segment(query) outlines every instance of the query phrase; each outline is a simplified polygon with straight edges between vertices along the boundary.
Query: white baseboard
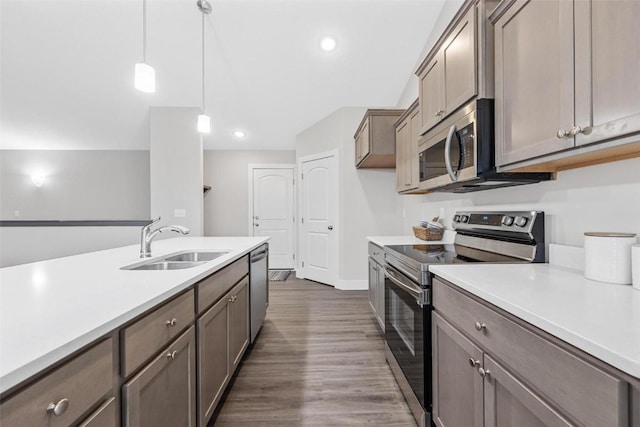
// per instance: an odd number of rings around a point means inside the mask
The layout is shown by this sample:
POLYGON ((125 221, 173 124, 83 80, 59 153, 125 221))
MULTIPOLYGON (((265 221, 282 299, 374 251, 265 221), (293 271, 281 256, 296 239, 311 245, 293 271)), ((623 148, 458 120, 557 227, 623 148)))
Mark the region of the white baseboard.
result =
POLYGON ((337 284, 336 282, 335 288, 341 290, 368 290, 368 280, 352 280, 338 279, 337 284))

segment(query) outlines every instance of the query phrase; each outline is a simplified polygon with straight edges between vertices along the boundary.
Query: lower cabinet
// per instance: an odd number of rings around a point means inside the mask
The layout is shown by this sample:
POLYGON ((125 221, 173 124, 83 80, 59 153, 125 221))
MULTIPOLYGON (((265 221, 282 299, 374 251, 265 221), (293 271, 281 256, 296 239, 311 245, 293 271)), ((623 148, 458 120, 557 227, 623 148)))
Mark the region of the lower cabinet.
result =
POLYGON ((638 426, 637 381, 551 336, 529 324, 436 277, 433 281, 433 296, 434 306, 432 330, 433 420, 439 427, 470 426, 496 427, 501 426, 634 426, 638 426))
POLYGON ((157 357, 150 362, 136 375, 123 386, 123 395, 124 425, 133 427, 180 426, 191 427, 196 425, 196 346, 195 327, 191 326, 188 330, 172 343, 167 346, 157 357))
MULTIPOLYGON (((86 414, 105 401, 113 401, 114 367, 114 343, 112 339, 107 339, 95 345, 51 372, 0 404, 0 426, 5 427, 44 426, 50 427, 76 425, 83 419, 87 418, 86 414)), ((111 425, 117 425, 114 421, 111 425)))
POLYGON ((199 379, 199 425, 203 427, 207 425, 232 375, 240 361, 249 342, 248 303, 248 281, 246 277, 198 319, 198 333, 199 349, 198 357, 199 379))
POLYGON ((116 413, 116 400, 112 397, 102 405, 83 422, 79 424, 79 427, 113 427, 118 425, 116 420, 119 418, 116 413))
POLYGON ((571 424, 546 403, 534 392, 506 370, 490 356, 482 351, 455 328, 439 316, 434 313, 433 334, 433 379, 433 419, 437 426, 497 427, 502 426, 570 426, 571 424))
MULTIPOLYGON (((368 285, 369 289, 368 294, 370 307, 383 333, 385 329, 385 312, 384 289, 384 267, 376 261, 375 257, 369 257, 369 270, 368 285)), ((379 249, 381 253, 383 251, 379 249)))

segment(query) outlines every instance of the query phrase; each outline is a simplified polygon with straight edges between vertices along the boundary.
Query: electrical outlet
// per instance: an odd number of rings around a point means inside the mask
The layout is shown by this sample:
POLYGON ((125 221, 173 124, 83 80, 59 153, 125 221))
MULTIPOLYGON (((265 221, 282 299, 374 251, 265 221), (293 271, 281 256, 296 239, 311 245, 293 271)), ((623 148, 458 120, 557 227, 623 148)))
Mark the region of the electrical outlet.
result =
POLYGON ((186 217, 186 210, 184 209, 174 209, 174 217, 179 218, 186 217))
POLYGON ((14 213, 14 217, 18 217, 20 216, 20 212, 19 210, 15 210, 14 213))

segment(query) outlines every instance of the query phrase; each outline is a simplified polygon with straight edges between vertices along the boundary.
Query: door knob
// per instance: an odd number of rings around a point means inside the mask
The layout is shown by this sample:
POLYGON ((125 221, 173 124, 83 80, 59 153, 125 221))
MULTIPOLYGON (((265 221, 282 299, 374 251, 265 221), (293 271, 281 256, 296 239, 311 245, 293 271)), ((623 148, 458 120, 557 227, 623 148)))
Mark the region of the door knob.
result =
POLYGON ((254 223, 254 226, 257 227, 260 225, 258 223, 254 223))
POLYGON ((254 216, 254 219, 258 220, 259 218, 259 216, 254 216))
POLYGON ((328 230, 333 230, 333 226, 329 225, 331 226, 328 226, 328 230))

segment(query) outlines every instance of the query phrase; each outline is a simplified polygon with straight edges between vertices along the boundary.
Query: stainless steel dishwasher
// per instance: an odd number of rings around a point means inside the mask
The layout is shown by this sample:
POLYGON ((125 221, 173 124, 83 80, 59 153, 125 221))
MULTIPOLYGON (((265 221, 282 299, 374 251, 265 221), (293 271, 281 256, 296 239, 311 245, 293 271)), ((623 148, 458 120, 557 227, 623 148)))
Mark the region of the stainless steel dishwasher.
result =
POLYGON ((264 244, 250 253, 250 310, 251 316, 250 343, 254 342, 266 316, 266 311, 268 303, 268 244, 264 244))

